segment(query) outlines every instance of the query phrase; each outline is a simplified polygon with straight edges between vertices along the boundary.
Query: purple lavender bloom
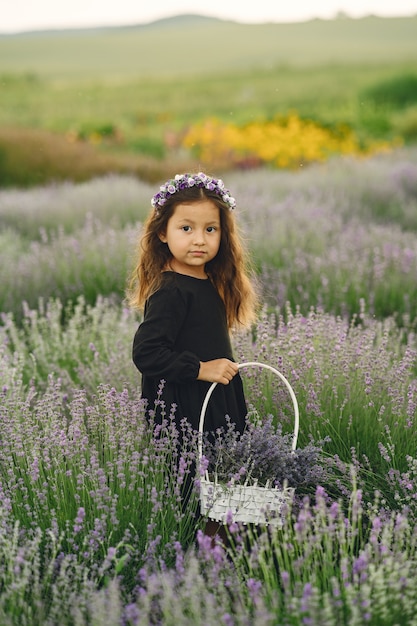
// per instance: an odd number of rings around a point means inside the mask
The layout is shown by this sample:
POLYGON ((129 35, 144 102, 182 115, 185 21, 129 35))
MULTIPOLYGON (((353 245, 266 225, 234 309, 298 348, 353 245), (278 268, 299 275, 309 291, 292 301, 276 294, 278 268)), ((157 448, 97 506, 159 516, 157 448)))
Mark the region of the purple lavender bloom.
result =
POLYGON ((197 175, 183 174, 177 174, 175 178, 168 181, 160 187, 160 191, 153 196, 151 203, 156 210, 160 207, 173 195, 180 190, 195 186, 209 190, 214 192, 228 205, 230 210, 234 209, 236 205, 236 200, 230 194, 229 190, 226 189, 222 180, 209 177, 200 171, 197 175))
POLYGON ((268 416, 261 424, 254 425, 248 418, 245 430, 242 434, 236 432, 233 424, 227 419, 227 426, 218 430, 213 443, 207 435, 204 442, 205 454, 209 464, 208 468, 209 474, 215 474, 219 480, 227 484, 232 484, 240 482, 256 482, 260 485, 283 486, 295 487, 303 485, 313 485, 326 479, 326 470, 325 465, 321 460, 321 453, 326 440, 314 444, 310 442, 306 447, 292 450, 292 434, 283 434, 282 425, 274 426, 272 416, 268 416))

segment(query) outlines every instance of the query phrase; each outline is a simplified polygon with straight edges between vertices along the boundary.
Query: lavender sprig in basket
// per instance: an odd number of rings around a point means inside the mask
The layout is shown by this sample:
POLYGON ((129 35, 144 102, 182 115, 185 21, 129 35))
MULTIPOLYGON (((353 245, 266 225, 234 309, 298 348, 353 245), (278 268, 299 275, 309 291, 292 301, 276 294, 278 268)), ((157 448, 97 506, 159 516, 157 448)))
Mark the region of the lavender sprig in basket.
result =
MULTIPOLYGON (((201 411, 199 425, 198 457, 200 472, 200 496, 201 512, 214 520, 224 523, 231 517, 238 522, 259 524, 282 525, 282 509, 294 493, 294 486, 289 486, 288 481, 291 471, 286 472, 285 465, 281 476, 267 474, 268 459, 258 459, 258 455, 253 454, 254 448, 250 446, 256 439, 257 431, 250 429, 234 442, 239 444, 229 450, 224 463, 221 458, 214 460, 214 471, 209 473, 208 458, 203 455, 203 437, 204 421, 208 403, 217 383, 213 383, 208 390, 201 411), (243 466, 244 457, 249 461, 248 467, 243 466)), ((297 399, 289 382, 278 370, 267 364, 256 362, 239 364, 239 369, 255 366, 270 370, 284 382, 292 399, 294 411, 294 430, 290 440, 277 433, 287 452, 281 458, 289 471, 292 465, 292 478, 297 476, 297 457, 296 450, 299 427, 299 412, 297 399)))

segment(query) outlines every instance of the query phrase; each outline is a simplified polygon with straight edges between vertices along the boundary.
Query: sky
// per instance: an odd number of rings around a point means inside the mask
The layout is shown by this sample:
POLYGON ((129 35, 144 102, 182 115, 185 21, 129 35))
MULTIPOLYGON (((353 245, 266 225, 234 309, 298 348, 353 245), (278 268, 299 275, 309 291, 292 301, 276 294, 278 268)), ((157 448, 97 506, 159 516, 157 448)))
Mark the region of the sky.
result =
POLYGON ((187 13, 199 14, 246 23, 305 21, 317 17, 330 20, 340 11, 352 17, 360 17, 371 14, 382 16, 404 16, 417 15, 417 0, 258 0, 247 3, 243 0, 212 0, 202 3, 192 0, 186 1, 176 0, 0 0, 0 33, 8 33, 55 28, 85 27, 123 25, 146 23, 162 18, 187 13))

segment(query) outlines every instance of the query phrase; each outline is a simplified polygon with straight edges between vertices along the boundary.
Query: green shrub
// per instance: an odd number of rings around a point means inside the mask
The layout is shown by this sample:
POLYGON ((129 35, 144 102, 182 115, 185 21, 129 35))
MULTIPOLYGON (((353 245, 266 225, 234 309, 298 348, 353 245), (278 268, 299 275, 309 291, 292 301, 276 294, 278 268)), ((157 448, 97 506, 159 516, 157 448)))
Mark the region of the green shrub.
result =
POLYGON ((417 102, 417 74, 406 73, 376 84, 363 91, 361 97, 370 101, 377 106, 384 106, 401 109, 417 102))
POLYGON ((105 139, 117 140, 119 133, 117 126, 114 123, 110 122, 94 120, 95 121, 86 122, 80 125, 80 127, 76 129, 75 134, 78 139, 87 141, 91 141, 105 139))
POLYGON ((132 150, 135 152, 140 153, 151 156, 158 159, 162 159, 165 155, 165 147, 162 139, 145 136, 141 136, 139 137, 135 137, 131 139, 126 142, 130 150, 132 150))

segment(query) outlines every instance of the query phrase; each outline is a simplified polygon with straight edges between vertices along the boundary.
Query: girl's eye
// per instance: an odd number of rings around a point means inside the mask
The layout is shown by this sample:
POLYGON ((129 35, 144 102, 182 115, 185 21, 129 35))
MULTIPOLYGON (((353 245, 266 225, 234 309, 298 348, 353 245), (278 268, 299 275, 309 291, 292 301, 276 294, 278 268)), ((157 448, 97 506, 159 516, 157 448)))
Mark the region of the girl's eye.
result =
POLYGON ((207 232, 212 233, 210 232, 214 232, 216 231, 216 227, 212 226, 208 227, 207 228, 207 232))
POLYGON ((187 225, 183 226, 182 225, 182 230, 185 232, 189 232, 191 229, 191 227, 187 225))

